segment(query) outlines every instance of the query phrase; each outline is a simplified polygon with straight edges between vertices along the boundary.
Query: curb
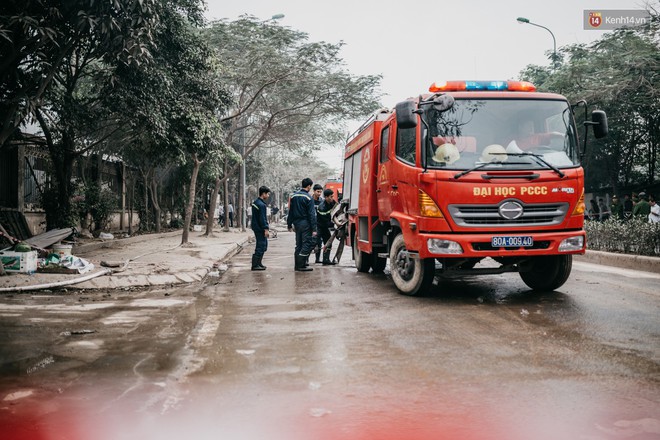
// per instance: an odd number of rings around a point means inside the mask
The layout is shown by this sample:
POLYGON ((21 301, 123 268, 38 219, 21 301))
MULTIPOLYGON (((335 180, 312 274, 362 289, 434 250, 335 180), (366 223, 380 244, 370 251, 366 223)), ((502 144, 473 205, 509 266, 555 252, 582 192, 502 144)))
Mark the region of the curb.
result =
POLYGON ((660 273, 660 257, 655 257, 606 252, 600 251, 587 250, 585 255, 575 255, 575 260, 579 262, 583 262, 623 268, 656 273, 660 273))

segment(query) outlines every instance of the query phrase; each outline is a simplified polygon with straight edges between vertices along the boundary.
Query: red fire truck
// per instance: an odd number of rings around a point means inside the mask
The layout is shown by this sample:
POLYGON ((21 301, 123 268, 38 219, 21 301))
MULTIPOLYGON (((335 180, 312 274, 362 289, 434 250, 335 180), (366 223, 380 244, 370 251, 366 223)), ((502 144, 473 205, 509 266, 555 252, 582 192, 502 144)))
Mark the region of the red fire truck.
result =
POLYGON ((339 179, 328 179, 325 184, 323 189, 329 189, 333 190, 333 197, 335 201, 341 201, 343 196, 343 183, 342 179, 338 178, 339 179))
POLYGON ((562 96, 550 93, 539 93, 531 83, 514 81, 453 81, 433 84, 427 94, 401 102, 392 110, 383 109, 375 113, 349 140, 345 148, 344 179, 344 201, 349 218, 347 244, 352 246, 355 264, 359 272, 383 272, 389 259, 392 279, 401 293, 414 296, 428 290, 436 275, 442 277, 517 272, 532 290, 553 290, 564 284, 571 272, 573 254, 583 254, 587 248, 584 229, 584 174, 580 162, 586 147, 587 128, 592 125, 596 139, 607 135, 607 117, 603 111, 594 110, 588 118, 586 102, 582 101, 573 106, 562 96), (584 108, 585 144, 579 145, 574 113, 584 108))

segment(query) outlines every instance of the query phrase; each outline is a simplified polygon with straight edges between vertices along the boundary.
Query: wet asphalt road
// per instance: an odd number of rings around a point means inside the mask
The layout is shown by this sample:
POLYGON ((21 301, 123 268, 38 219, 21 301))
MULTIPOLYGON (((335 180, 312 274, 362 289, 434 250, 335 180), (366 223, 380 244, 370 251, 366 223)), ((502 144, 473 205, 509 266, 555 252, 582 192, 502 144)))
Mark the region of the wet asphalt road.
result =
POLYGON ((378 439, 383 440, 522 439, 660 439, 660 275, 577 263, 568 282, 556 292, 533 295, 515 274, 477 277, 460 281, 442 281, 424 298, 401 297, 387 276, 356 273, 347 248, 341 266, 316 268, 311 273, 293 273, 293 234, 280 233, 264 258, 268 271, 250 272, 251 246, 232 259, 222 277, 210 278, 206 285, 169 290, 20 294, 0 296, 0 423, 3 439, 378 439))

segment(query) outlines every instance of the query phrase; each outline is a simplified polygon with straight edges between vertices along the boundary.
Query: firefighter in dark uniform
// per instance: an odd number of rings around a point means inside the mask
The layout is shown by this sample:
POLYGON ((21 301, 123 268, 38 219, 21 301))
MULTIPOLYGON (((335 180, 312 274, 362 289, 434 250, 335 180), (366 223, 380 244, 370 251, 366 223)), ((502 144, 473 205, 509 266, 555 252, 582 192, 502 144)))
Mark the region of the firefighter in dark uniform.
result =
POLYGON ((332 189, 325 189, 323 192, 323 200, 318 207, 317 216, 317 223, 318 233, 321 238, 323 245, 328 245, 323 252, 323 256, 322 265, 334 265, 335 263, 330 260, 331 244, 327 242, 330 240, 331 234, 330 230, 333 225, 331 217, 331 213, 336 204, 333 195, 334 193, 332 189))
POLYGON ((316 209, 312 198, 309 194, 313 182, 309 177, 302 180, 302 188, 291 195, 289 211, 287 218, 287 225, 289 232, 295 228, 296 238, 296 245, 294 254, 295 262, 295 271, 310 271, 314 269, 307 267, 307 259, 314 248, 316 243, 316 209))
POLYGON ((267 206, 265 202, 270 196, 270 189, 264 185, 259 188, 259 197, 252 203, 252 207, 251 227, 255 235, 256 241, 255 251, 252 257, 252 263, 251 270, 263 271, 267 268, 261 263, 268 246, 269 226, 267 216, 267 206))
MULTIPOLYGON (((323 187, 319 184, 314 184, 313 189, 312 197, 314 202, 316 211, 318 217, 318 212, 319 206, 323 200, 322 195, 323 191, 323 187)), ((320 257, 321 255, 321 250, 323 243, 320 235, 317 234, 316 240, 315 251, 315 257, 316 255, 315 263, 321 263, 320 257)))

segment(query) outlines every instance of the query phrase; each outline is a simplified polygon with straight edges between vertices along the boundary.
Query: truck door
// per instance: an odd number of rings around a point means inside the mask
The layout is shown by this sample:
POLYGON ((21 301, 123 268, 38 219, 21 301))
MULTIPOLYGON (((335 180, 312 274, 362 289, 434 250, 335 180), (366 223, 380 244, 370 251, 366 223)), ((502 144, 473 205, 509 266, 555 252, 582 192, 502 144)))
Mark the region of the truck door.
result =
POLYGON ((388 221, 392 210, 391 198, 390 193, 392 189, 391 186, 393 182, 390 176, 390 168, 389 147, 391 144, 390 138, 391 130, 391 125, 384 126, 380 134, 380 145, 378 163, 377 186, 377 196, 379 216, 381 220, 388 221))
POLYGON ((416 179, 418 173, 416 168, 417 158, 416 141, 418 127, 402 128, 398 127, 390 138, 390 146, 391 154, 388 167, 389 175, 389 192, 391 207, 390 212, 400 212, 405 214, 414 213, 418 198, 418 187, 416 179))

